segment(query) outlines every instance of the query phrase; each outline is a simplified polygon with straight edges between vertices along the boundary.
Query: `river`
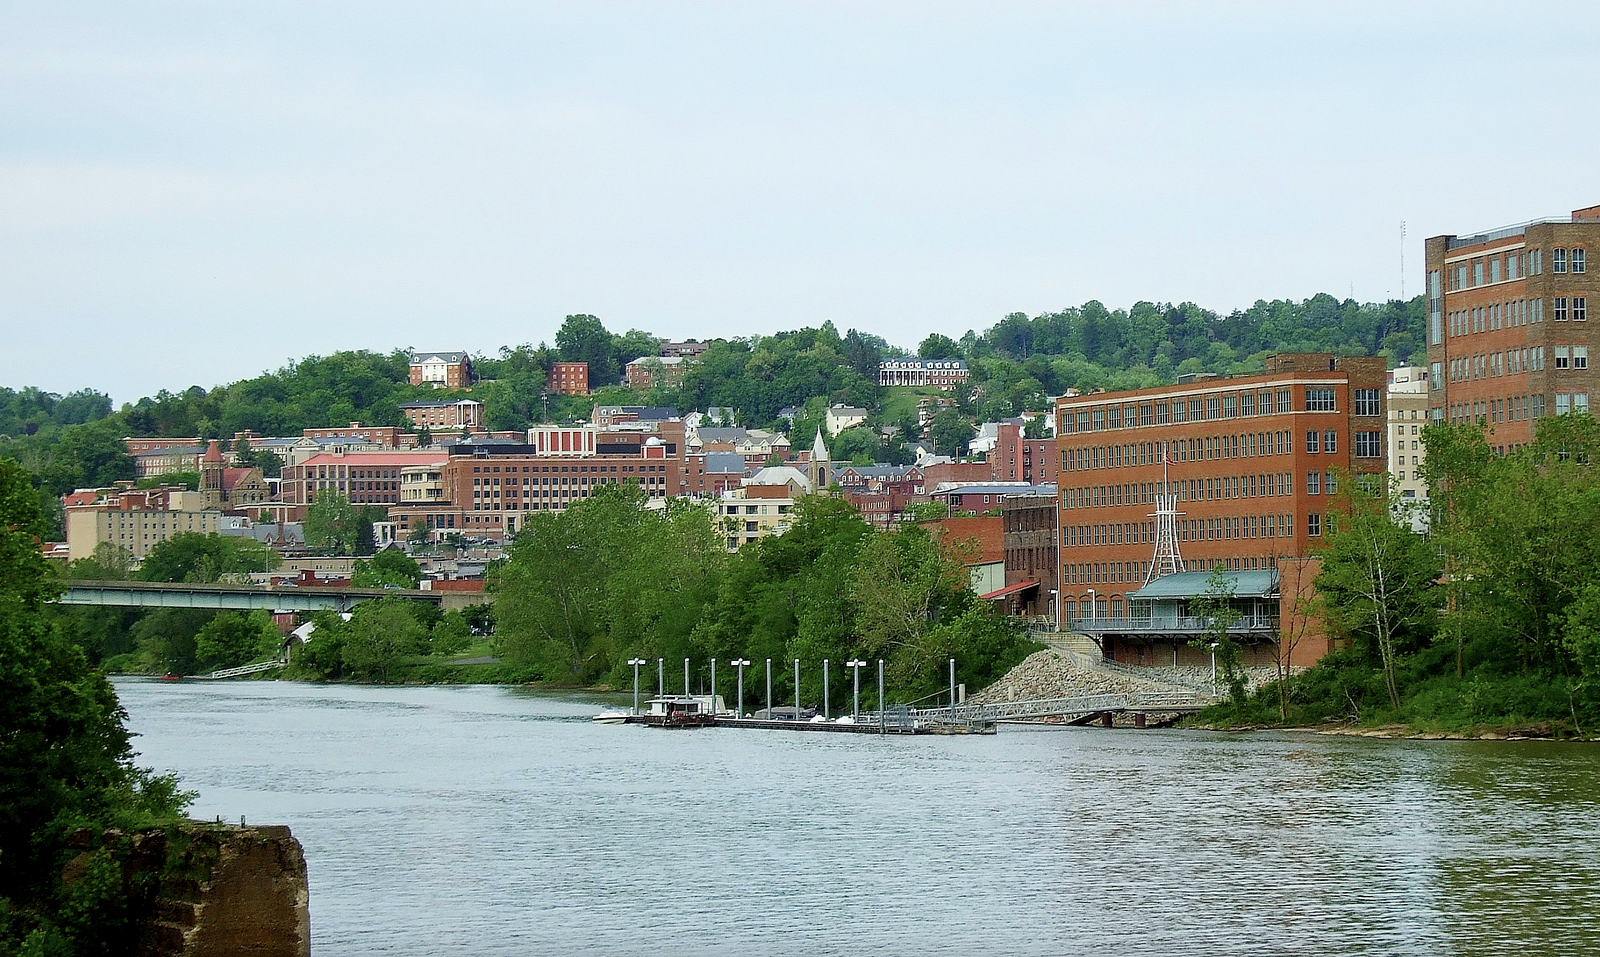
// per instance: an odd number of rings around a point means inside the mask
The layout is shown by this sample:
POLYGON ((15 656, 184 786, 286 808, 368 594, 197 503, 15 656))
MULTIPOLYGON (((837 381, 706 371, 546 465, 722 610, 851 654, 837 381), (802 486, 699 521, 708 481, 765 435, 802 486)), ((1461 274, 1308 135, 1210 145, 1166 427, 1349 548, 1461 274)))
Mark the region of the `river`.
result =
POLYGON ((116 682, 143 764, 176 771, 198 796, 195 817, 289 824, 307 851, 314 955, 815 955, 1568 954, 1600 952, 1600 749, 1548 742, 1414 742, 1264 733, 1002 728, 998 736, 909 738, 719 729, 674 732, 590 723, 603 698, 490 687, 361 687, 272 682, 116 682))

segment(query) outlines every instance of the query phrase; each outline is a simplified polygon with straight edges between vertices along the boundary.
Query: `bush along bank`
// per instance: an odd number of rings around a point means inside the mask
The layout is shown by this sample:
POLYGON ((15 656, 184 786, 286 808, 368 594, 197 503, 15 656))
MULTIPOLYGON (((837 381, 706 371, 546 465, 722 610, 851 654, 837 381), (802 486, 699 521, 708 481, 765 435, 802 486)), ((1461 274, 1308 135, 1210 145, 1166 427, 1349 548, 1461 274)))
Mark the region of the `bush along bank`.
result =
POLYGON ((1600 471, 1600 425, 1585 414, 1540 419, 1534 442, 1505 454, 1491 447, 1484 427, 1467 423, 1435 424, 1424 429, 1430 497, 1427 514, 1415 517, 1381 488, 1347 481, 1339 507, 1329 515, 1314 608, 1345 646, 1310 669, 1248 695, 1236 695, 1191 719, 1190 725, 1217 727, 1339 726, 1367 730, 1394 726, 1424 736, 1600 737, 1600 471))

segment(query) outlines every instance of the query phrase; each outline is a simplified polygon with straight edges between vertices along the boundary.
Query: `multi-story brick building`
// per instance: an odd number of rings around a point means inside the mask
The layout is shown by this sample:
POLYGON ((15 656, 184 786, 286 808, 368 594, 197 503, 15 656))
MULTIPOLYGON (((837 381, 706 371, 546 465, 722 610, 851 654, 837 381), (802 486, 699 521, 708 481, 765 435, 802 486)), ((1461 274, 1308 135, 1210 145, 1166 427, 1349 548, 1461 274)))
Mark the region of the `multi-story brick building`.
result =
POLYGON ((64 499, 64 517, 69 558, 73 560, 93 557, 98 545, 107 543, 126 550, 135 561, 142 561, 156 545, 180 533, 217 534, 220 530, 221 513, 214 509, 183 507, 185 500, 195 498, 194 494, 167 488, 136 490, 128 488, 77 491, 64 499))
POLYGON ((547 389, 551 392, 564 395, 588 395, 590 391, 588 363, 581 361, 558 361, 553 363, 547 377, 547 389))
MULTIPOLYGON (((1057 403, 1057 436, 1061 459, 1060 569, 1064 619, 1098 636, 1109 656, 1121 650, 1142 659, 1156 645, 1168 646, 1173 659, 1204 626, 1182 614, 1182 605, 1204 594, 1206 572, 1218 566, 1262 584, 1242 634, 1259 645, 1278 642, 1279 567, 1292 565, 1297 576, 1320 538, 1337 484, 1352 475, 1384 472, 1386 372, 1382 358, 1283 353, 1268 357, 1263 374, 1232 378, 1200 377, 1168 387, 1064 398, 1057 403), (1152 570, 1158 547, 1157 500, 1164 490, 1174 498, 1176 514, 1171 516, 1182 568, 1152 570), (1165 571, 1187 572, 1184 595, 1165 587, 1161 598, 1179 603, 1173 620, 1152 620, 1139 592, 1165 571)), ((1296 651, 1296 663, 1313 660, 1328 648, 1320 636, 1296 651)))
POLYGON ((1388 389, 1387 415, 1388 425, 1388 468, 1395 481, 1399 497, 1405 501, 1427 498, 1427 486, 1420 471, 1426 455, 1420 433, 1428 418, 1429 399, 1426 369, 1418 365, 1393 369, 1388 389))
POLYGON ((312 456, 300 464, 283 467, 279 488, 279 501, 286 505, 309 505, 319 491, 328 490, 344 494, 355 505, 395 505, 402 501, 402 471, 415 467, 439 466, 447 459, 447 452, 436 448, 423 451, 386 451, 327 453, 312 456))
POLYGON ((1002 421, 998 426, 995 444, 987 455, 993 481, 1017 481, 1038 484, 1055 483, 1058 477, 1059 463, 1055 438, 1030 439, 1023 436, 1023 425, 1002 421))
POLYGON ((625 379, 628 387, 638 390, 654 388, 671 388, 682 383, 692 360, 682 356, 656 356, 636 358, 625 365, 625 379))
POLYGON ((399 523, 401 535, 409 535, 419 528, 434 533, 456 531, 469 536, 498 539, 512 535, 522 527, 530 513, 560 511, 591 496, 599 485, 636 482, 654 499, 684 494, 685 485, 682 423, 666 423, 677 427, 658 434, 643 432, 604 432, 591 427, 533 429, 531 444, 460 444, 450 447, 451 454, 439 470, 441 499, 421 505, 404 504, 390 509, 390 517, 399 523))
POLYGON ((410 355, 409 380, 412 385, 430 384, 436 388, 464 389, 470 386, 473 380, 471 357, 464 350, 443 352, 415 352, 410 355))
POLYGON ((1587 247, 1600 245, 1600 207, 1575 210, 1570 219, 1539 221, 1466 236, 1437 236, 1426 240, 1430 417, 1435 421, 1480 421, 1492 427, 1491 444, 1502 450, 1527 443, 1533 436, 1533 423, 1542 416, 1587 410, 1597 383, 1588 355, 1595 344, 1587 322, 1587 302, 1600 294, 1600 275, 1587 269, 1587 247))
POLYGON ((475 429, 481 427, 483 420, 483 403, 475 400, 464 399, 453 401, 403 403, 400 408, 415 427, 435 430, 475 429))
POLYGON ((1001 504, 1002 534, 1005 568, 1005 588, 1002 594, 987 595, 991 600, 1005 599, 1007 613, 1020 616, 1054 616, 1059 595, 1056 570, 1059 559, 1057 536, 1057 488, 1053 485, 1043 485, 1003 496, 1001 504))
POLYGON ((970 373, 964 360, 950 359, 887 359, 880 362, 879 371, 879 386, 891 386, 936 387, 945 391, 953 389, 956 384, 967 381, 970 373))
POLYGON ((398 427, 366 426, 358 420, 343 427, 324 427, 303 429, 302 437, 316 441, 347 440, 384 448, 395 448, 400 447, 405 436, 398 427))

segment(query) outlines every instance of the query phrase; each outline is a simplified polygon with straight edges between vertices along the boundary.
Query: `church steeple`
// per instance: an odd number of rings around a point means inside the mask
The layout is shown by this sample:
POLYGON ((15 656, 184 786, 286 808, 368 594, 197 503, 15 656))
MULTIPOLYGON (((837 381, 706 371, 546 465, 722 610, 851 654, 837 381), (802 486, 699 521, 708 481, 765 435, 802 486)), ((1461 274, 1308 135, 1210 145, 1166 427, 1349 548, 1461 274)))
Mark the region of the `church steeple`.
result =
POLYGON ((806 468, 806 475, 811 484, 813 493, 824 492, 832 480, 831 457, 823 437, 822 431, 819 426, 806 468))

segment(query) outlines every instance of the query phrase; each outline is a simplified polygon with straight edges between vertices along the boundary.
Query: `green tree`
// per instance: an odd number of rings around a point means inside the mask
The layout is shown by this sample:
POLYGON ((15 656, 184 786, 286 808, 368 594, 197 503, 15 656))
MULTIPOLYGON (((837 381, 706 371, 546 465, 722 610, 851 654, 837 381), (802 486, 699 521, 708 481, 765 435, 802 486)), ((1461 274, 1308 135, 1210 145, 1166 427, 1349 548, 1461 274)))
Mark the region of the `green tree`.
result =
POLYGON ((918 354, 920 358, 932 360, 951 359, 959 359, 963 357, 959 344, 947 336, 936 333, 927 336, 919 345, 918 354))
POLYGON ((420 565, 403 552, 396 549, 387 549, 378 553, 369 561, 356 561, 352 580, 352 586, 372 588, 390 586, 407 589, 416 589, 420 583, 422 575, 420 565))
POLYGON ((596 316, 580 314, 567 316, 555 337, 555 345, 562 361, 580 361, 588 363, 589 379, 592 388, 615 383, 619 375, 619 367, 616 360, 616 345, 612 336, 596 316))
POLYGON ((139 580, 151 582, 177 582, 210 583, 255 572, 269 571, 281 565, 281 557, 268 546, 249 538, 190 532, 181 532, 155 545, 146 556, 138 572, 139 580))
POLYGON ((363 522, 360 510, 351 504, 347 496, 336 491, 324 490, 318 492, 308 509, 303 525, 303 531, 307 547, 322 555, 353 555, 363 536, 363 522))
POLYGON ((1208 576, 1206 593, 1192 604, 1192 613, 1206 622, 1206 630, 1191 642, 1192 646, 1209 649, 1216 655, 1216 662, 1221 668, 1224 683, 1228 686, 1231 700, 1236 704, 1242 703, 1246 696, 1247 685, 1242 665, 1242 648, 1231 632, 1243 616, 1234 603, 1236 579, 1218 562, 1208 576))
MULTIPOLYGON (((50 926, 49 909, 57 888, 67 832, 79 825, 148 824, 153 814, 177 814, 187 801, 170 778, 157 778, 135 768, 123 713, 108 681, 50 627, 45 606, 60 590, 36 544, 41 517, 31 480, 17 462, 0 458, 0 730, 0 861, 0 935, 0 942, 9 952, 28 933, 69 938, 69 934, 50 926)), ((70 938, 56 946, 71 947, 70 938)))
POLYGON ((350 675, 371 680, 387 681, 392 669, 405 658, 424 654, 428 651, 429 631, 416 617, 411 600, 399 598, 386 598, 359 604, 348 621, 338 628, 341 637, 343 665, 350 675))
POLYGON ((224 611, 217 614, 198 631, 195 640, 195 654, 198 670, 209 670, 229 668, 248 663, 273 650, 277 643, 277 632, 266 612, 259 611, 248 614, 224 611))
POLYGON ((1391 705, 1397 712, 1402 704, 1398 667, 1402 655, 1424 647, 1433 638, 1437 600, 1436 582, 1441 570, 1433 550, 1423 537, 1394 520, 1390 496, 1364 482, 1346 482, 1342 484, 1341 504, 1345 511, 1329 513, 1329 524, 1320 553, 1323 566, 1316 583, 1331 625, 1340 633, 1350 635, 1376 660, 1391 705))
POLYGON ((975 434, 972 421, 955 408, 942 410, 934 416, 928 427, 928 432, 937 453, 958 457, 966 454, 968 445, 975 434))

